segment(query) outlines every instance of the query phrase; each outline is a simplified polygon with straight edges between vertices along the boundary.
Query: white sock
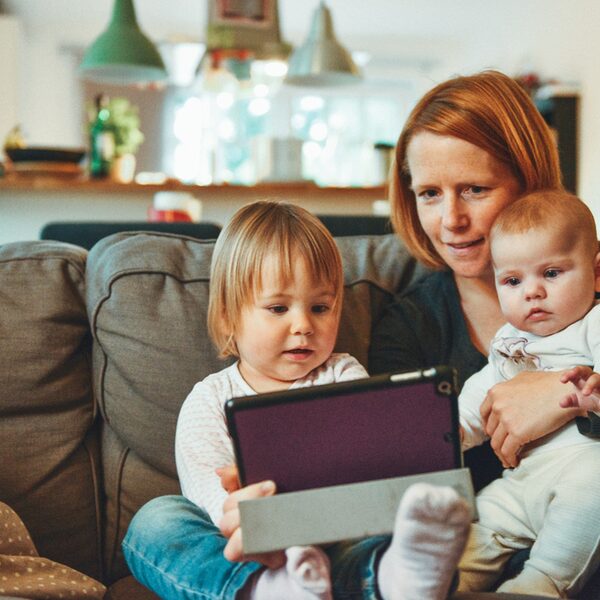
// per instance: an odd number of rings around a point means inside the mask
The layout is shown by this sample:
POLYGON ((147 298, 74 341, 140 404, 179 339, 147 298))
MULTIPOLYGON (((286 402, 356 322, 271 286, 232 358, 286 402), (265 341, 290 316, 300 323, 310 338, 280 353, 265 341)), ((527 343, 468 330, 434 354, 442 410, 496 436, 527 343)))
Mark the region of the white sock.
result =
POLYGON ((330 566, 328 557, 320 548, 311 546, 295 546, 286 550, 287 564, 278 569, 267 569, 258 573, 255 577, 248 598, 252 600, 331 600, 330 566))
POLYGON ((461 555, 464 549, 471 519, 471 512, 466 501, 451 487, 441 487, 423 483, 417 483, 410 487, 403 496, 398 509, 391 544, 381 559, 378 571, 378 583, 383 600, 442 600, 446 598, 461 555))

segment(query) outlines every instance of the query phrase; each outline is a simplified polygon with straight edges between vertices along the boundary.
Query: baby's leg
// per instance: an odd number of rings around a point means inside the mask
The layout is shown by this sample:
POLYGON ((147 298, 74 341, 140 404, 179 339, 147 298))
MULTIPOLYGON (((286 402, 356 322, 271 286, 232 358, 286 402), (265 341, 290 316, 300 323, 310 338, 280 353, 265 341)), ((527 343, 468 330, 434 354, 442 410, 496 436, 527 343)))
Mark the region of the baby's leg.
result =
POLYGON ((260 572, 255 575, 250 585, 242 595, 242 600, 246 598, 253 600, 280 600, 284 598, 291 600, 331 600, 332 596, 331 591, 329 559, 320 548, 311 546, 296 546, 286 550, 287 561, 286 565, 278 569, 272 570, 267 569, 260 572))
POLYGON ((442 600, 446 597, 465 543, 471 519, 471 512, 467 503, 451 487, 441 487, 420 483, 410 487, 403 496, 397 514, 391 544, 381 559, 378 572, 378 582, 383 600, 442 600))
POLYGON ((577 596, 583 586, 600 565, 600 521, 598 514, 600 491, 600 445, 593 444, 554 450, 539 457, 549 466, 540 476, 535 476, 535 485, 528 486, 527 507, 538 533, 529 558, 519 576, 500 586, 498 591, 517 593, 535 592, 555 596, 577 596))

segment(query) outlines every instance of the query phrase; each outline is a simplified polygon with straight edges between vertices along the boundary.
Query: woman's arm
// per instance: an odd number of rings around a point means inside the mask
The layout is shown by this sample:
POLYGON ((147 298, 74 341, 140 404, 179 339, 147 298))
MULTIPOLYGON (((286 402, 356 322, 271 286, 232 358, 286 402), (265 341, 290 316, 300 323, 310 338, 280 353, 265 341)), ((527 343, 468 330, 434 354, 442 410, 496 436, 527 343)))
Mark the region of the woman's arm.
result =
POLYGON ((496 384, 489 391, 481 407, 481 411, 486 433, 491 437, 491 446, 505 467, 515 467, 519 462, 519 452, 524 445, 555 431, 576 417, 586 413, 580 408, 561 409, 560 402, 572 390, 571 383, 561 383, 562 372, 536 371, 534 372, 522 372, 510 380, 496 384))

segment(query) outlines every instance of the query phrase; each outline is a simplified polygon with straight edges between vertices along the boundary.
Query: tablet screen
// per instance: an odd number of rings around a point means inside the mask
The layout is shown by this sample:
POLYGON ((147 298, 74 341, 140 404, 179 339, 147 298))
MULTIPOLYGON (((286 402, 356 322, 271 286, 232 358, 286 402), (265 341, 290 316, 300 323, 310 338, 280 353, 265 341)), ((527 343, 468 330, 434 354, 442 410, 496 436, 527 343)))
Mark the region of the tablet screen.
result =
POLYGON ((275 481, 280 493, 451 469, 462 466, 454 372, 444 366, 422 371, 383 375, 361 380, 232 399, 226 405, 227 419, 235 450, 241 482, 245 485, 268 479, 275 481))

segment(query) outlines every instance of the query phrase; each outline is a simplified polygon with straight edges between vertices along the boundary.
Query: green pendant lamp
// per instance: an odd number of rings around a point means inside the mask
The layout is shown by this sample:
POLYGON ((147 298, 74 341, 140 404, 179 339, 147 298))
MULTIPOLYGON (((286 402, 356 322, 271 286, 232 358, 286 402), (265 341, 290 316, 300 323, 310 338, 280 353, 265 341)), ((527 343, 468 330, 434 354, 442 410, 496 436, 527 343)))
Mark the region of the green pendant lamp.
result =
POLYGON ((135 84, 162 81, 168 77, 162 58, 154 45, 142 32, 137 22, 133 0, 115 0, 111 20, 108 27, 85 52, 79 71, 83 78, 110 84, 135 84))
POLYGON ((331 12, 322 0, 314 12, 310 32, 305 42, 293 52, 289 60, 287 76, 285 82, 292 85, 309 86, 326 86, 350 84, 360 81, 361 75, 349 52, 343 47, 337 39, 334 31, 331 12))

